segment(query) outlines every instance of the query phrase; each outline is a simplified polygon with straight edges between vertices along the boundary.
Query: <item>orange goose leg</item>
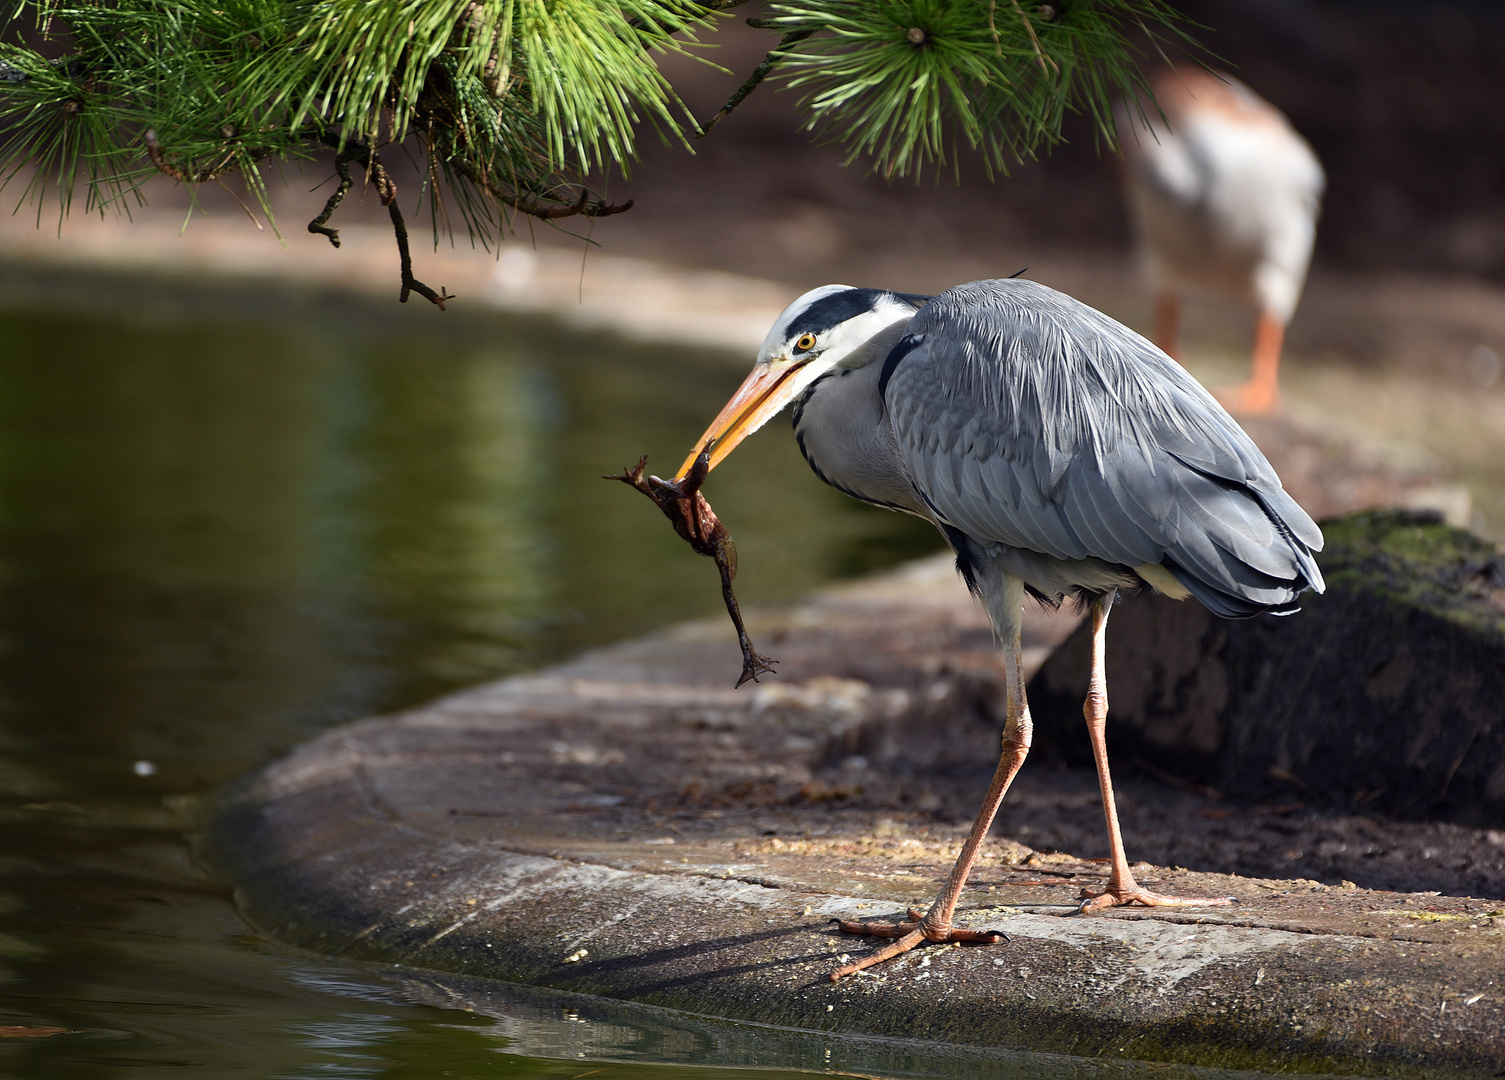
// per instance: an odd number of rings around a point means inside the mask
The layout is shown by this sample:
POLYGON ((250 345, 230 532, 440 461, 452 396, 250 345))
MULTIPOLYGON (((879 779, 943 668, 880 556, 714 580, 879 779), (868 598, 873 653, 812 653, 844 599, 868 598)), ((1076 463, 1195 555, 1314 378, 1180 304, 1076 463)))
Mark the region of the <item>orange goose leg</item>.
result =
POLYGON ((1261 312, 1257 319, 1250 380, 1246 384, 1221 391, 1218 396, 1230 411, 1249 414, 1269 414, 1279 404, 1278 371, 1282 352, 1285 327, 1282 322, 1267 312, 1261 312))

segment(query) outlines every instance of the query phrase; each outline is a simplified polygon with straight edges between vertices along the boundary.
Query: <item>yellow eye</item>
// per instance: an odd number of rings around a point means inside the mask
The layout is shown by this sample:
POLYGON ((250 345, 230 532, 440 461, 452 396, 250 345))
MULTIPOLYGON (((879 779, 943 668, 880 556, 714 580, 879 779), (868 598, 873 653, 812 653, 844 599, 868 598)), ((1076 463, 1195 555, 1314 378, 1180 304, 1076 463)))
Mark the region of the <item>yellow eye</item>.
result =
POLYGON ((816 337, 812 334, 806 333, 797 340, 795 347, 797 351, 807 351, 813 348, 816 343, 816 337))

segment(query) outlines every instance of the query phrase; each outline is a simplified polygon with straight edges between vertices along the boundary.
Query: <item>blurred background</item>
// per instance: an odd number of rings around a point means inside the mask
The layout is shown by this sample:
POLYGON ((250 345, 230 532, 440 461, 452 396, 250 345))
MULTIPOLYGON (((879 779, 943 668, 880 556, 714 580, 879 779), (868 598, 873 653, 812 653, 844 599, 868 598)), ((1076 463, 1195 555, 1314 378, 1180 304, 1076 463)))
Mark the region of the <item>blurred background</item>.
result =
MULTIPOLYGON (((993 184, 964 152, 952 176, 889 184, 802 133, 794 95, 767 84, 689 152, 646 136, 639 167, 602 185, 629 213, 560 228, 520 219, 500 252, 473 250, 463 235, 428 246, 417 169, 388 153, 414 231, 416 276, 458 295, 446 311, 397 300, 397 261, 384 211, 369 194, 339 211, 344 248, 303 230, 327 197, 328 163, 287 167, 272 187, 277 226, 253 222, 237 180, 190 192, 162 177, 124 217, 76 215, 58 227, 55 204, 17 207, 14 183, 0 223, 0 905, 0 1028, 63 1029, 54 1036, 0 1038, 0 1070, 9 1076, 348 1076, 496 1075, 564 1075, 489 1021, 410 1003, 374 972, 312 964, 257 938, 236 920, 228 893, 193 864, 188 837, 216 788, 336 722, 392 710, 719 607, 714 573, 681 545, 646 502, 598 479, 638 458, 670 469, 740 379, 772 317, 801 290, 830 280, 924 291, 1021 270, 1147 332, 1152 299, 1137 273, 1113 163, 1082 117, 1068 123, 1068 144, 993 184)), ((1314 148, 1329 176, 1312 275, 1289 332, 1281 413, 1248 424, 1296 496, 1318 517, 1378 503, 1429 507, 1498 541, 1505 533, 1505 9, 1490 0, 1191 0, 1181 5, 1219 62, 1285 112, 1314 148)), ((848 501, 811 476, 780 423, 719 469, 711 496, 741 547, 743 603, 771 603, 938 548, 927 526, 848 501)), ((776 39, 744 25, 740 8, 706 54, 735 73, 675 60, 668 72, 696 116, 711 115, 776 39)), ((1192 301, 1184 337, 1185 363, 1207 382, 1242 378, 1253 312, 1239 303, 1192 301)))

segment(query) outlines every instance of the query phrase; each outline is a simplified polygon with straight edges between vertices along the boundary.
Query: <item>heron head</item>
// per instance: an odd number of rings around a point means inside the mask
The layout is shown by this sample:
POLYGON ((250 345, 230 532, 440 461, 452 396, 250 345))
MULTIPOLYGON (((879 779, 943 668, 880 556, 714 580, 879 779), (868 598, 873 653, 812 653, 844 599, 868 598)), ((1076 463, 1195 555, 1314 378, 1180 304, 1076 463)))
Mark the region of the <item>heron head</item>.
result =
POLYGON ((842 285, 826 285, 804 294, 783 311, 765 338, 753 370, 703 434, 677 474, 684 478, 700 453, 711 443, 710 468, 714 468, 745 438, 753 433, 824 375, 839 367, 859 367, 881 358, 877 344, 888 339, 895 327, 905 325, 930 297, 842 285))

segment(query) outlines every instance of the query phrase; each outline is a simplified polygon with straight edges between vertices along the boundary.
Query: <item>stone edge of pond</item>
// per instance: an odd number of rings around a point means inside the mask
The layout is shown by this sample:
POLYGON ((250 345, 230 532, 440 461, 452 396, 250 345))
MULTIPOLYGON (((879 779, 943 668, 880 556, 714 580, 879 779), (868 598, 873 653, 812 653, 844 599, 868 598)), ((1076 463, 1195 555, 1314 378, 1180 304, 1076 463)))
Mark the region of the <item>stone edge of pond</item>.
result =
MULTIPOLYGON (((405 828, 333 776, 279 794, 286 773, 242 784, 226 801, 208 837, 209 861, 234 881, 240 909, 252 925, 275 938, 325 957, 395 965, 530 985, 787 1028, 951 1042, 963 1046, 1278 1072, 1493 1077, 1505 1066, 1505 1011, 1496 999, 1465 1006, 1456 992, 1464 968, 1499 961, 1435 945, 1150 918, 1078 920, 1047 914, 965 912, 966 922, 1005 930, 1011 941, 997 947, 932 949, 869 975, 833 984, 825 976, 847 950, 857 954, 871 945, 832 935, 827 920, 895 915, 891 901, 759 884, 755 867, 729 879, 632 872, 491 846, 458 845, 405 828)), ((292 771, 320 773, 339 751, 334 739, 285 763, 292 771)))
MULTIPOLYGON (((815 870, 803 877, 745 850, 718 867, 674 865, 641 836, 636 863, 549 848, 547 836, 501 819, 463 830, 435 806, 417 814, 387 797, 397 791, 445 792, 458 762, 474 770, 537 723, 639 708, 630 699, 643 671, 662 672, 663 684, 648 689, 673 724, 674 710, 721 707, 729 691, 704 679, 704 649, 726 647, 704 624, 604 650, 553 670, 479 688, 412 712, 337 728, 228 791, 202 841, 200 854, 236 887, 241 911, 262 933, 320 955, 529 985, 786 1028, 940 1041, 970 1047, 1284 1072, 1493 1077, 1505 1069, 1505 1005, 1496 985, 1505 948, 1498 919, 1455 942, 1368 936, 1358 927, 1262 921, 1245 913, 1128 912, 1086 920, 1003 907, 965 910, 963 921, 1003 929, 1011 939, 998 947, 926 949, 837 985, 825 978, 844 953, 861 954, 871 943, 834 934, 828 919, 890 916, 902 908, 872 873, 870 891, 854 878, 839 887, 815 870), (600 686, 620 686, 620 701, 602 699, 600 686)), ((1268 883, 1199 874, 1199 884, 1259 896, 1268 883)), ((795 612, 801 626, 838 625, 817 603, 795 612)), ((889 626, 907 599, 887 594, 881 607, 889 626)), ((840 594, 859 608, 864 586, 847 586, 840 594)), ((875 619, 855 608, 846 617, 875 619)))

